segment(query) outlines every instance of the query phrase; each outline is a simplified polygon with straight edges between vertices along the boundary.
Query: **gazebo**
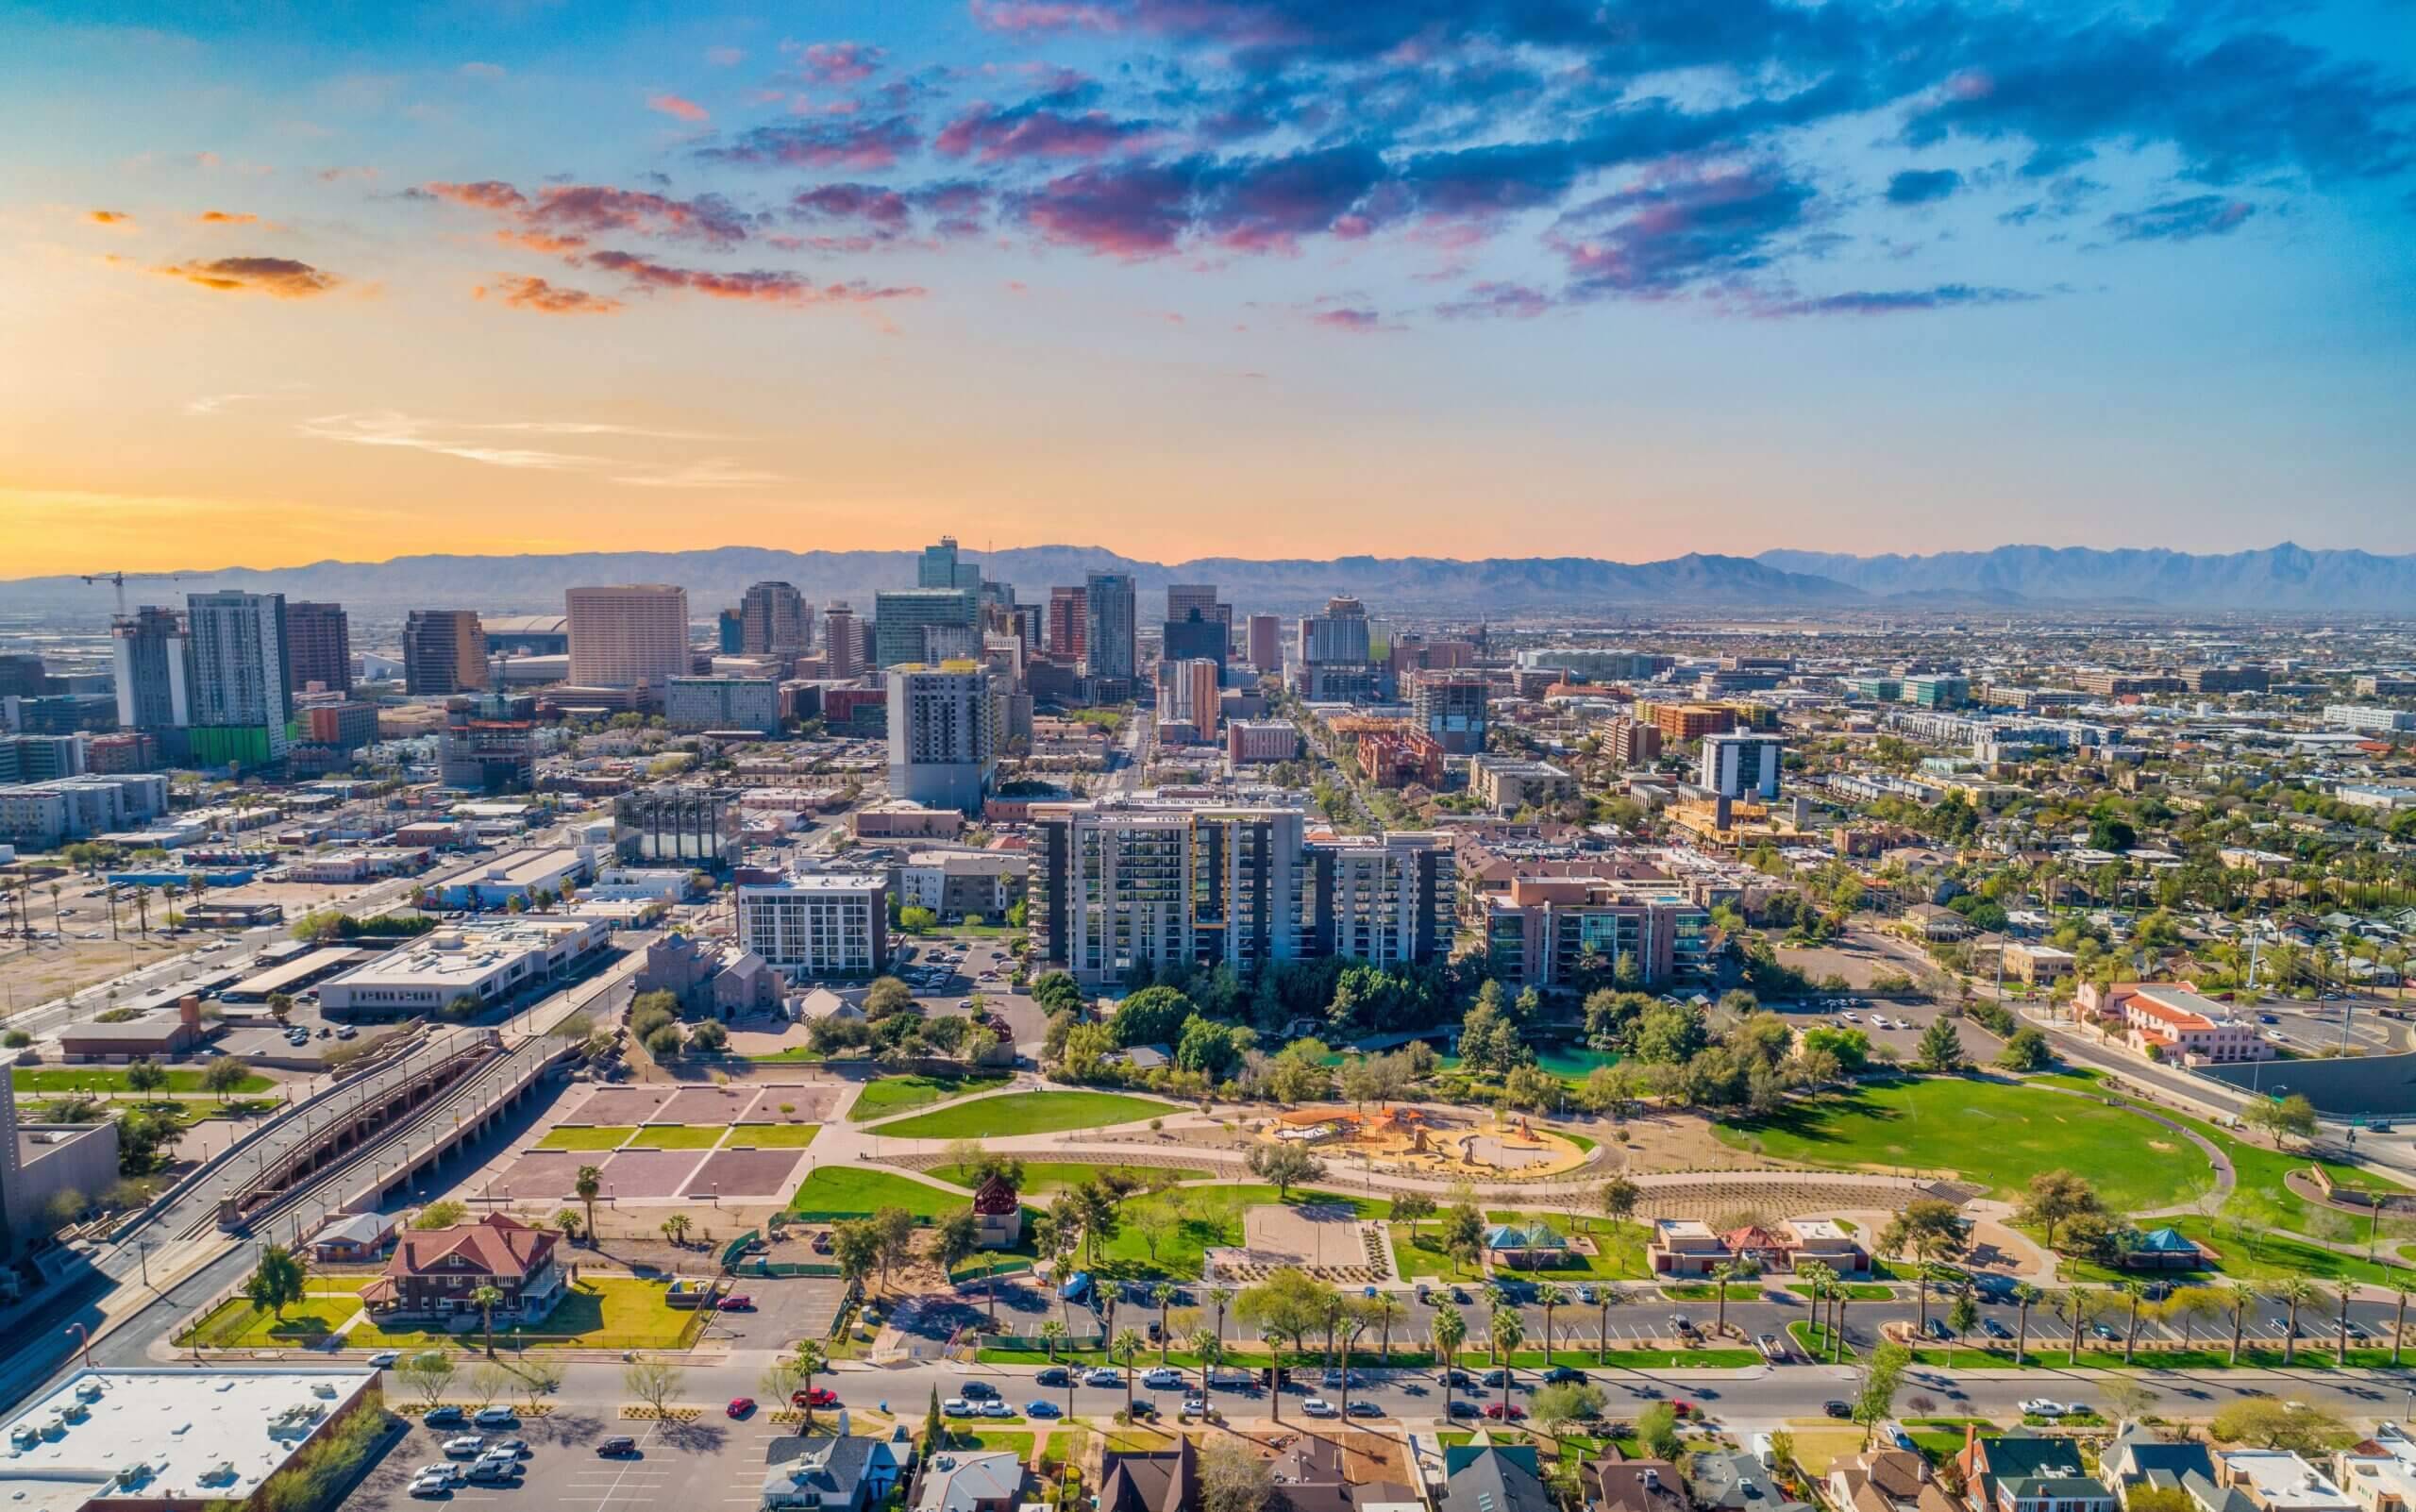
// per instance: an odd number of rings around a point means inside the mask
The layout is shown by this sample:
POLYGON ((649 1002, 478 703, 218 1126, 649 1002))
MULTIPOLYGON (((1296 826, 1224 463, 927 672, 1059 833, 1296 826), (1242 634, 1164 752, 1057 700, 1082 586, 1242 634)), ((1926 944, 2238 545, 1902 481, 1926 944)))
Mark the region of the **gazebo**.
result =
POLYGON ((987 1249, 1013 1249, 1019 1243, 1022 1230, 1022 1210, 1016 1188, 1001 1175, 993 1173, 973 1195, 972 1207, 979 1227, 981 1246, 987 1249))

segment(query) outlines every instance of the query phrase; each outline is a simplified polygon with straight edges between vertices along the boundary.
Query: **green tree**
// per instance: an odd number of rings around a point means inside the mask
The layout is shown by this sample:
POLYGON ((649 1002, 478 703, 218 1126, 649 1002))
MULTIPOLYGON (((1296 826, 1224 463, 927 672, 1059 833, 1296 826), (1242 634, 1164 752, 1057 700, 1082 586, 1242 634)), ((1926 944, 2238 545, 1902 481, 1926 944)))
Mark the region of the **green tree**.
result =
POLYGON ((1291 1186, 1319 1180, 1325 1173, 1325 1164, 1305 1148, 1290 1143, 1255 1145, 1246 1159, 1247 1168, 1261 1179, 1277 1185, 1280 1200, 1287 1201, 1291 1186))
POLYGON ((218 1096, 223 1102, 246 1084, 253 1073, 245 1060, 236 1056, 224 1056, 212 1060, 203 1074, 204 1088, 218 1096))
POLYGON ((505 1301, 505 1295, 500 1289, 491 1285, 480 1285, 470 1292, 467 1301, 479 1311, 485 1352, 492 1358, 495 1352, 492 1329, 494 1309, 505 1301))
POLYGON ((584 1231, 588 1243, 592 1246, 596 1243, 595 1203, 602 1189, 600 1167, 590 1164, 579 1167, 575 1176, 574 1191, 584 1206, 585 1217, 584 1231))
POLYGON ((1445 1389, 1445 1416, 1449 1420, 1451 1396, 1451 1377, 1458 1365, 1459 1352, 1467 1338, 1467 1323, 1464 1316, 1453 1306, 1440 1304, 1433 1315, 1430 1324, 1430 1336, 1437 1369, 1443 1375, 1445 1389))
POLYGON ((1673 1462, 1684 1448, 1677 1430, 1677 1420, 1674 1407, 1667 1402, 1655 1402, 1645 1407, 1636 1420, 1635 1432, 1639 1445, 1647 1457, 1673 1462))
POLYGON ((1951 1020, 1941 1016, 1931 1022, 1921 1035, 1916 1049, 1916 1063, 1924 1068, 1938 1072, 1952 1072, 1961 1069, 1968 1062, 1958 1033, 1951 1020))
POLYGON ((147 1093, 159 1090, 168 1084, 169 1077, 166 1068, 147 1057, 136 1059, 127 1066, 124 1077, 129 1089, 139 1093, 147 1093))
POLYGON ((268 1311, 280 1321, 286 1308, 301 1302, 305 1296, 306 1277, 302 1263, 288 1247, 271 1242, 261 1246, 255 1269, 243 1287, 243 1294, 254 1307, 268 1311))
POLYGON ((797 1343, 795 1358, 795 1367, 800 1378, 800 1392, 803 1398, 802 1430, 809 1435, 813 1432, 813 1414, 812 1394, 814 1378, 828 1368, 828 1354, 820 1341, 808 1338, 797 1343))
POLYGON ((1893 1416, 1895 1400, 1913 1359, 1912 1351, 1894 1342, 1883 1342, 1865 1357, 1856 1373, 1854 1393, 1851 1403, 1853 1420, 1865 1429, 1867 1448, 1880 1423, 1893 1416))

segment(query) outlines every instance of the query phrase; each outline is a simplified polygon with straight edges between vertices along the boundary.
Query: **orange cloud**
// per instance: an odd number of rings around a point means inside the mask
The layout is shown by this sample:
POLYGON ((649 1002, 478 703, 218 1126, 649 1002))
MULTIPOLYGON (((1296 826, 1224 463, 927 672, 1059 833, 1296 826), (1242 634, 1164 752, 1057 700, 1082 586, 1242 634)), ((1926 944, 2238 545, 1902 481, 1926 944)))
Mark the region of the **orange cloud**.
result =
POLYGON ((89 212, 88 218, 92 223, 115 228, 131 230, 135 228, 133 218, 127 213, 105 210, 95 210, 89 212))
POLYGON ((646 102, 648 109, 692 123, 701 123, 709 119, 709 113, 702 106, 671 93, 658 93, 648 96, 646 102))
POLYGON ((465 183, 435 181, 423 185, 420 193, 466 206, 495 210, 514 209, 526 204, 526 197, 511 184, 494 180, 465 183))
POLYGON ((248 212, 228 212, 216 210, 208 210, 193 218, 203 225, 245 226, 259 224, 259 216, 248 212))
POLYGON ((574 288, 554 285, 541 277, 504 276, 494 287, 478 286, 473 295, 482 300, 492 294, 508 307, 548 314, 610 314, 625 309, 621 300, 574 288))
POLYGON ((341 277, 293 259, 248 256, 169 265, 155 271, 220 292, 256 292, 285 299, 310 298, 331 291, 345 282, 341 277))
POLYGON ((548 255, 572 255, 588 244, 586 238, 578 236, 556 236, 539 232, 509 229, 499 229, 495 234, 497 240, 504 244, 548 255))

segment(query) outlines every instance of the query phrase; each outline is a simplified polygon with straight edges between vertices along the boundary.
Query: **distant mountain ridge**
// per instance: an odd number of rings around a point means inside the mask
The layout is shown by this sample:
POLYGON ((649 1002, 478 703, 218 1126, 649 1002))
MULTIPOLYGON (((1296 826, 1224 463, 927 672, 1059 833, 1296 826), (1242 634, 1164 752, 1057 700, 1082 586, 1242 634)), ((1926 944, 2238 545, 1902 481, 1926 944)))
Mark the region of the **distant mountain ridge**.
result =
MULTIPOLYGON (((1132 559, 1099 546, 1048 546, 964 554, 1027 601, 1045 601, 1049 585, 1081 582, 1094 569, 1132 573, 1147 602, 1171 582, 1215 582, 1242 612, 1304 613, 1334 594, 1359 596, 1376 613, 1615 614, 1634 610, 1885 608, 1942 612, 2029 606, 2416 613, 2416 555, 2384 556, 2358 550, 2310 550, 2289 543, 2261 550, 2206 556, 2169 550, 2007 546, 1988 551, 1872 557, 1782 549, 1743 557, 1700 553, 1636 564, 1586 557, 1485 558, 1349 556, 1331 560, 1213 557, 1168 564, 1132 559)), ((561 612, 564 588, 594 583, 663 580, 688 588, 692 614, 703 620, 759 580, 789 580, 818 605, 844 598, 869 613, 873 592, 915 581, 915 550, 826 552, 731 546, 672 552, 603 552, 536 556, 422 555, 372 563, 328 561, 285 569, 194 569, 178 581, 128 584, 128 602, 172 602, 183 593, 223 587, 283 592, 293 598, 334 600, 376 616, 420 607, 469 607, 495 613, 561 612)), ((0 581, 0 612, 70 622, 106 618, 110 591, 68 576, 0 581)))

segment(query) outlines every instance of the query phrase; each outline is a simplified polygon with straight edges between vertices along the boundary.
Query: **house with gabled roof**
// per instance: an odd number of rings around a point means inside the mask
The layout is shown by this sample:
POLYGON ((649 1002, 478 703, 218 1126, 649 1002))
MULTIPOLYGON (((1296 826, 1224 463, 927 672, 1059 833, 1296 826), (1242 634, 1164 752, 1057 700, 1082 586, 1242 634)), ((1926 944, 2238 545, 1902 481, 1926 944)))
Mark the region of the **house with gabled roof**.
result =
POLYGON ((381 1326, 389 1320, 424 1319, 444 1322, 460 1316, 478 1317, 480 1311, 472 1297, 482 1287, 493 1286, 504 1299, 492 1310, 492 1323, 529 1325, 545 1319, 567 1290, 566 1272, 557 1261, 558 1235, 493 1213, 476 1222, 436 1229, 403 1230, 381 1277, 361 1291, 361 1302, 370 1319, 381 1326))

